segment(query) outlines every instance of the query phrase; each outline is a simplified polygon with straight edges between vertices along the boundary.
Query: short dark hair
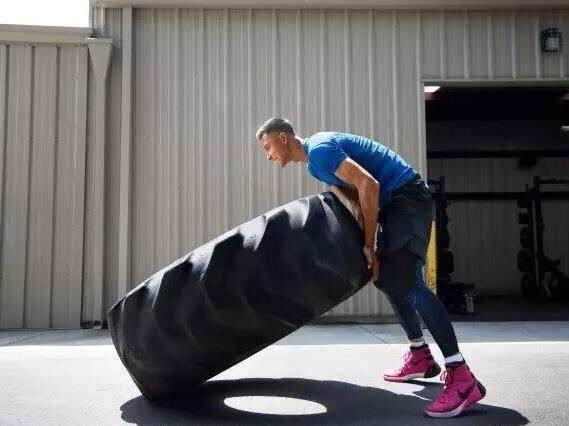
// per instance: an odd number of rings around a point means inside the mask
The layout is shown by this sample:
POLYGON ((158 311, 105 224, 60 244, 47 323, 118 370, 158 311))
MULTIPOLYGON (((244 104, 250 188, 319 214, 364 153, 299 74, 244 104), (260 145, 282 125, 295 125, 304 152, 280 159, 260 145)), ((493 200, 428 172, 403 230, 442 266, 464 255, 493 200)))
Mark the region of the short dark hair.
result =
POLYGON ((260 140, 263 136, 265 134, 277 132, 283 132, 290 135, 295 135, 294 130, 291 123, 286 119, 278 117, 273 117, 265 122, 262 126, 260 126, 256 133, 257 140, 260 140))

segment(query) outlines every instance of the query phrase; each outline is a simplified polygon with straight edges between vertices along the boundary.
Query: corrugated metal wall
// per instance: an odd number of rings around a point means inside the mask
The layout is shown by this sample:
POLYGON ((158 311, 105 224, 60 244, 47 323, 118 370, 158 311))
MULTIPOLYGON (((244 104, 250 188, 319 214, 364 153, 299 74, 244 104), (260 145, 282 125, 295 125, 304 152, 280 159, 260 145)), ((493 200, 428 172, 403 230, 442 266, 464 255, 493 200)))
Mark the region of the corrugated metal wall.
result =
POLYGON ((569 55, 566 48, 561 55, 541 54, 538 35, 543 28, 557 27, 565 34, 569 33, 569 11, 512 10, 510 11, 452 11, 426 12, 421 14, 422 77, 426 79, 456 80, 473 79, 526 79, 567 78, 569 71, 569 55))
POLYGON ((88 51, 86 45, 41 45, 0 43, 0 128, 1 230, 0 328, 80 327, 82 297, 83 245, 85 206, 84 198, 85 180, 88 51))
MULTIPOLYGON (((536 41, 540 29, 553 24, 569 34, 568 12, 509 11, 243 10, 133 9, 133 62, 125 68, 124 35, 130 33, 129 9, 94 9, 93 22, 98 35, 112 37, 115 46, 107 85, 96 84, 85 44, 0 43, 0 221, 2 232, 0 240, 0 327, 76 327, 97 317, 97 287, 103 279, 105 311, 123 292, 160 267, 232 227, 275 206, 325 188, 296 165, 279 170, 266 161, 253 140, 256 126, 274 114, 288 116, 302 135, 328 128, 370 135, 400 152, 419 170, 426 173, 424 115, 421 81, 491 81, 513 79, 541 82, 548 79, 566 79, 569 55, 541 55, 536 41), (104 111, 100 90, 107 91, 106 147, 96 145, 97 129, 105 123, 91 111, 104 111), (126 186, 121 173, 125 163, 131 166, 132 177, 126 186), (132 95, 124 80, 132 64, 132 95), (104 195, 98 178, 104 170, 104 195), (98 163, 97 156, 104 149, 104 163, 98 163), (132 122, 122 114, 132 109, 132 122), (129 234, 120 226, 125 216, 129 234), (127 280, 120 278, 121 269, 126 270, 127 280)), ((386 300, 370 287, 331 312, 335 315, 390 314, 386 300)), ((546 239, 561 238, 558 233, 546 235, 546 239)))
MULTIPOLYGON (((536 39, 541 28, 553 23, 569 34, 568 12, 463 11, 295 10, 237 10, 133 9, 132 165, 131 214, 130 288, 162 266, 230 228, 280 204, 324 189, 295 164, 281 171, 267 162, 253 140, 256 127, 273 114, 291 118, 301 136, 323 129, 333 129, 368 135, 397 150, 422 172, 426 172, 424 117, 421 80, 477 80, 566 78, 569 55, 541 56, 536 39)), ((370 287, 333 311, 332 315, 391 313, 386 300, 370 287)), ((120 42, 121 9, 107 10, 100 31, 120 42)), ((106 282, 109 301, 118 297, 115 270, 110 259, 106 282)), ((116 234, 109 233, 108 257, 114 258, 116 234)), ((119 135, 114 131, 109 142, 114 148, 120 145, 119 135)), ((118 186, 109 186, 109 198, 116 199, 118 186)), ((121 101, 116 94, 110 94, 115 111, 121 101)), ((109 173, 117 176, 119 163, 114 162, 109 173)), ((110 203, 108 215, 117 214, 110 203)))

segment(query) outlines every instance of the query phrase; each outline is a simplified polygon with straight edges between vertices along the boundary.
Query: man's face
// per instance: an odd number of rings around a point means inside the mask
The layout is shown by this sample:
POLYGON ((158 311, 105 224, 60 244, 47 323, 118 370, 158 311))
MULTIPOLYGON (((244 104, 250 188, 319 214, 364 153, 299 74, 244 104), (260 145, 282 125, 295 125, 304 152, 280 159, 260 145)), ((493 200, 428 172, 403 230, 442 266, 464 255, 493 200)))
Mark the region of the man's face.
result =
POLYGON ((282 132, 278 133, 264 133, 260 141, 266 153, 266 158, 269 160, 274 162, 283 168, 290 160, 289 157, 289 151, 287 143, 287 135, 282 132))

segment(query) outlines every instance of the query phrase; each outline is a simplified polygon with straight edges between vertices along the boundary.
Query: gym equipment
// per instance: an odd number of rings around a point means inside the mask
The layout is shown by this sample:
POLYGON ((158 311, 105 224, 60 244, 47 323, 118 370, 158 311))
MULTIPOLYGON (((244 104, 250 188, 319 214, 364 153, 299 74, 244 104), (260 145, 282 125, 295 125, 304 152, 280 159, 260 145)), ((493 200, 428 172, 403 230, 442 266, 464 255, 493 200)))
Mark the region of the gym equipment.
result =
POLYGON ((544 255, 543 238, 543 232, 545 227, 542 214, 542 202, 547 195, 554 199, 561 199, 569 194, 559 192, 544 193, 541 188, 545 185, 569 185, 569 179, 543 179, 537 175, 533 177, 533 186, 526 185, 526 190, 516 204, 524 210, 518 214, 518 222, 523 226, 520 231, 520 244, 522 248, 518 251, 517 261, 518 269, 524 273, 521 278, 521 286, 522 296, 529 301, 545 302, 552 300, 569 300, 569 277, 559 270, 560 260, 553 260, 544 255))
POLYGON ((351 296, 366 283, 370 275, 362 251, 364 240, 362 232, 353 216, 333 193, 325 192, 289 203, 245 223, 198 248, 157 272, 133 289, 110 309, 107 316, 113 342, 121 360, 142 394, 152 402, 179 396, 287 335, 351 296))
POLYGON ((451 275, 454 271, 454 258, 453 253, 450 249, 450 235, 448 229, 449 218, 447 212, 447 208, 449 204, 446 191, 444 177, 439 177, 439 179, 431 179, 427 182, 434 190, 431 194, 435 202, 436 214, 436 218, 435 222, 437 239, 437 295, 441 300, 449 312, 464 314, 475 314, 475 309, 474 302, 476 295, 476 287, 474 283, 468 283, 453 281, 451 275))

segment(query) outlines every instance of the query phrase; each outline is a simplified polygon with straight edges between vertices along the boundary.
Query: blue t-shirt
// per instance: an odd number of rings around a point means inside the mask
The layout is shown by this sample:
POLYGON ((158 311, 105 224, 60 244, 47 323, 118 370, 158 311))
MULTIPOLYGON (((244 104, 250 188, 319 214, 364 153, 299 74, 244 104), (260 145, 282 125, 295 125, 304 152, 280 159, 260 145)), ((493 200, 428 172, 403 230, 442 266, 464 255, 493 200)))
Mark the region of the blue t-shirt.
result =
POLYGON ((381 201, 382 206, 389 201, 392 192, 413 178, 418 173, 396 153, 388 148, 368 138, 351 134, 335 132, 319 132, 304 140, 303 146, 308 158, 307 169, 314 178, 330 185, 349 186, 335 175, 335 173, 341 162, 348 157, 352 159, 365 169, 380 183, 381 201))

